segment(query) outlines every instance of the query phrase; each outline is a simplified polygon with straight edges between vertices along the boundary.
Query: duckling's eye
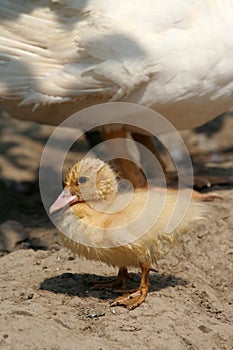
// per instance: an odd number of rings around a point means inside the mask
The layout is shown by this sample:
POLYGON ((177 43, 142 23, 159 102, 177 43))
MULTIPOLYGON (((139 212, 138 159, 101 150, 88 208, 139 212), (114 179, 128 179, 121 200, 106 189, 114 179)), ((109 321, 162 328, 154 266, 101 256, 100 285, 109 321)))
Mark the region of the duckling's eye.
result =
POLYGON ((77 183, 80 184, 84 184, 88 181, 88 177, 84 176, 80 176, 82 177, 79 177, 77 183))

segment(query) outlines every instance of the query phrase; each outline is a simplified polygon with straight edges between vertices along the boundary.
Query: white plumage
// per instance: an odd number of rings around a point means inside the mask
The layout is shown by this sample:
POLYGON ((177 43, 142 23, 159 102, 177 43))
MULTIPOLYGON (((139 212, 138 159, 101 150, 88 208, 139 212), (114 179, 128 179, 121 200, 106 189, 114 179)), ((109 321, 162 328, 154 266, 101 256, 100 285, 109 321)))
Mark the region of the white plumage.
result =
POLYGON ((53 0, 25 1, 1 0, 0 23, 0 107, 19 119, 28 119, 56 125, 73 113, 87 106, 102 102, 113 101, 127 101, 144 105, 156 110, 166 117, 179 129, 195 127, 222 113, 232 106, 233 98, 233 0, 145 0, 109 1, 91 0, 53 0))

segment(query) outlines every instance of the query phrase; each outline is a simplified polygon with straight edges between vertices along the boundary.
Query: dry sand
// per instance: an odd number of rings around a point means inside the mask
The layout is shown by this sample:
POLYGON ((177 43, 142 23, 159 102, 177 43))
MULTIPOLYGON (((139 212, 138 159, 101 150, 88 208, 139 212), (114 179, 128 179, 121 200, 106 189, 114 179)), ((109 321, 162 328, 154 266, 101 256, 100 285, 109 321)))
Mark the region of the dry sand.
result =
MULTIPOLYGON (((214 190, 224 199, 209 203, 210 210, 204 223, 195 224, 191 232, 184 237, 184 242, 175 248, 158 263, 158 272, 151 272, 150 278, 151 286, 146 302, 132 312, 120 307, 109 308, 109 304, 118 294, 113 292, 91 290, 91 284, 100 278, 115 275, 117 271, 103 264, 85 261, 75 257, 59 245, 56 231, 48 220, 40 200, 37 178, 37 169, 41 152, 45 141, 52 129, 29 123, 21 123, 3 116, 1 120, 0 193, 0 248, 1 252, 0 263, 0 348, 6 350, 37 350, 116 349, 195 350, 212 349, 229 350, 233 348, 233 294, 232 290, 233 252, 233 190, 231 186, 215 186, 214 190)), ((232 117, 229 117, 224 128, 217 134, 212 136, 205 145, 213 141, 216 148, 209 158, 209 165, 217 169, 221 168, 226 177, 232 175, 232 117)), ((203 143, 203 136, 199 137, 189 133, 184 135, 197 160, 201 151, 198 147, 203 143)), ((129 286, 136 287, 140 279, 139 271, 133 270, 133 280, 129 286)))

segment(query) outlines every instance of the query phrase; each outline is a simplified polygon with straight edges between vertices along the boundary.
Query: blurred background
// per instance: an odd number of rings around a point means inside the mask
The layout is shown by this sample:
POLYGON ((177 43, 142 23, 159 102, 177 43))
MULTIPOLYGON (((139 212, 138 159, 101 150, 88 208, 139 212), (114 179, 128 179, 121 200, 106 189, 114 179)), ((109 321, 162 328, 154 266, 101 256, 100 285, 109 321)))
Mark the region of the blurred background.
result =
MULTIPOLYGON (((45 144, 55 127, 43 125, 32 122, 20 121, 12 118, 4 112, 1 112, 0 121, 0 234, 0 250, 1 254, 20 248, 47 249, 59 249, 56 232, 49 220, 43 207, 40 196, 38 178, 40 159, 45 144)), ((190 153, 194 165, 195 181, 195 188, 201 191, 214 190, 233 187, 233 139, 232 135, 233 125, 233 110, 194 130, 180 131, 190 153)), ((83 155, 89 150, 89 143, 84 135, 71 151, 68 158, 71 164, 83 155)), ((161 155, 169 171, 173 171, 169 156, 163 148, 159 147, 161 155)))

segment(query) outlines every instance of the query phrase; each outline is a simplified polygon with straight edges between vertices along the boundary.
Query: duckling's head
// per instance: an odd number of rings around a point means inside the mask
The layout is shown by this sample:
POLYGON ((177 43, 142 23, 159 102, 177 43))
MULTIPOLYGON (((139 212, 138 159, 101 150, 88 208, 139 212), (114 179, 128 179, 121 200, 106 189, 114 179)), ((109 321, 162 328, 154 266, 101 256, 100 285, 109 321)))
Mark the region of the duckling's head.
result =
POLYGON ((67 204, 71 206, 80 202, 89 202, 98 201, 102 200, 111 201, 115 199, 117 194, 117 182, 116 175, 109 165, 103 161, 99 159, 89 158, 85 158, 74 164, 72 168, 67 172, 64 183, 65 184, 64 189, 52 206, 50 208, 50 214, 62 208, 67 204))

